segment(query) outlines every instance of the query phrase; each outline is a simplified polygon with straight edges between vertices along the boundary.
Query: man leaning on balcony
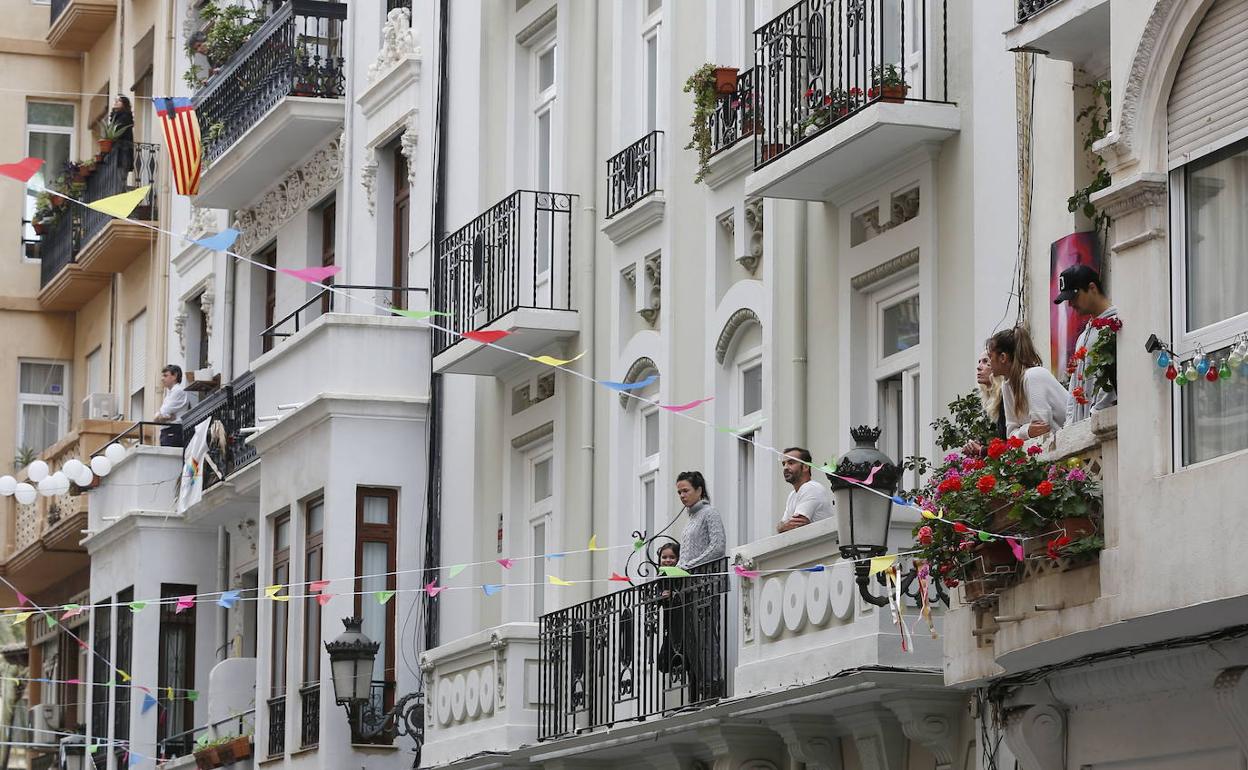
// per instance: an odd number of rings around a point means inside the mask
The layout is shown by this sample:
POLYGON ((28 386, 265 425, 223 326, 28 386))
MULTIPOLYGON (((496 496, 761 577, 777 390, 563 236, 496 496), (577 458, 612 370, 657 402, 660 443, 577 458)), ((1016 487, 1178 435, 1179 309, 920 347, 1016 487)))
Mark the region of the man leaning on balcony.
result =
POLYGON ((176 423, 160 431, 160 446, 179 447, 183 445, 181 425, 177 424, 182 416, 190 409, 190 402, 182 381, 182 370, 178 365, 170 364, 162 368, 161 379, 162 384, 168 391, 154 420, 159 423, 176 423))
MULTIPOLYGON (((1055 305, 1066 301, 1078 314, 1100 319, 1117 317, 1118 311, 1103 290, 1103 281, 1098 272, 1086 265, 1080 264, 1066 269, 1059 276, 1059 292, 1053 301, 1055 305)), ((1083 398, 1083 389, 1087 386, 1084 375, 1087 362, 1086 356, 1076 357, 1068 386, 1066 426, 1088 417, 1093 413, 1117 404, 1116 390, 1100 390, 1083 398)), ((1076 343, 1075 351, 1086 350, 1096 330, 1090 321, 1081 332, 1076 343)))
POLYGON ((785 456, 782 462, 782 472, 785 481, 793 486, 793 490, 788 496, 784 512, 776 528, 781 533, 833 516, 833 505, 829 490, 811 477, 811 468, 812 456, 808 449, 792 447, 785 450, 785 456))

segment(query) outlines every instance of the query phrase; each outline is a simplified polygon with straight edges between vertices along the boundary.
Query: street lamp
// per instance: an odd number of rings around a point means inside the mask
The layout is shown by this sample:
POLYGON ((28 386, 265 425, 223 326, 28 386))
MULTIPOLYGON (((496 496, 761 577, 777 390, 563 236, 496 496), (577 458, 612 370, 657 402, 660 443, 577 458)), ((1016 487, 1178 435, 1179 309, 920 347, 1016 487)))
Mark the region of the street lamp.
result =
POLYGON ((409 735, 416 741, 416 761, 414 767, 419 765, 419 757, 423 741, 424 705, 422 692, 413 692, 402 696, 388 712, 381 712, 382 707, 371 698, 372 675, 380 643, 372 641, 361 631, 362 619, 358 617, 343 618, 345 632, 333 641, 324 643, 330 659, 331 673, 336 703, 346 707, 353 743, 369 741, 380 736, 391 739, 396 735, 409 735))
POLYGON ((827 475, 835 501, 842 559, 854 559, 856 580, 862 599, 876 606, 887 606, 888 598, 873 596, 869 590, 869 558, 884 555, 887 551, 887 540, 894 494, 901 476, 901 468, 876 447, 881 432, 879 428, 860 426, 850 430, 855 445, 837 461, 836 473, 827 475))

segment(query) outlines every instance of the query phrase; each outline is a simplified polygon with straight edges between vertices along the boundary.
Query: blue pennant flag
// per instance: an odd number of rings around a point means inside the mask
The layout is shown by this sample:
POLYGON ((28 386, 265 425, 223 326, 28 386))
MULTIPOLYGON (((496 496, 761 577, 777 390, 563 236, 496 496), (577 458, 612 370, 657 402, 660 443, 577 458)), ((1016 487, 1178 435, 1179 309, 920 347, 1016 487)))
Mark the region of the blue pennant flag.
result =
POLYGON ((197 245, 216 251, 226 251, 233 245, 241 233, 238 229, 228 228, 227 229, 202 239, 192 241, 197 245))
POLYGON ((503 586, 500 584, 484 584, 482 589, 486 596, 493 596, 502 590, 503 586))
POLYGON ((236 590, 229 590, 224 592, 218 600, 217 604, 222 607, 228 609, 232 609, 239 600, 240 596, 240 591, 236 590))
POLYGON ((654 383, 657 379, 657 375, 653 374, 641 380, 629 383, 610 381, 604 381, 600 384, 617 391, 630 391, 644 388, 654 383))
POLYGON ((150 694, 145 694, 144 697, 141 709, 141 713, 146 713, 153 707, 157 705, 157 700, 150 694))

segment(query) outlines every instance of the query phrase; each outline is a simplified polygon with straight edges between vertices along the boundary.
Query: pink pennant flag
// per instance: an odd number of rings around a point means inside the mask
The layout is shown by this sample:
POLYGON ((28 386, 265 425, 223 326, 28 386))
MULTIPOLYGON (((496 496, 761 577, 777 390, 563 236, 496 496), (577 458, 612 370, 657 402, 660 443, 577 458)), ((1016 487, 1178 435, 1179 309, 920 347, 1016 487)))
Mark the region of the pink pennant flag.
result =
POLYGON ((682 412, 690 410, 700 405, 708 402, 714 399, 713 396, 692 401, 684 404, 670 405, 659 405, 661 408, 671 412, 682 412))
POLYGON ((319 593, 316 598, 319 606, 325 607, 333 597, 333 594, 323 593, 319 593))
POLYGON ((15 163, 0 164, 0 175, 6 176, 22 182, 27 182, 37 173, 44 162, 42 159, 30 157, 15 163))
POLYGON ((195 604, 195 597, 192 595, 186 595, 178 598, 175 609, 175 614, 178 614, 186 610, 193 608, 195 604))
POLYGON ((1011 537, 1004 538, 1009 545, 1015 557, 1018 561, 1024 561, 1024 552, 1022 544, 1015 538, 1011 537))
POLYGON ((513 566, 514 562, 512 559, 508 558, 503 558, 496 561, 505 569, 509 569, 513 566))
POLYGON ((308 587, 310 591, 318 593, 323 592, 331 582, 328 580, 317 580, 311 582, 308 587))
POLYGON ((29 603, 29 599, 25 595, 19 591, 20 592, 16 592, 17 600, 18 598, 19 607, 25 606, 29 603))
POLYGON ((734 572, 739 578, 754 579, 760 577, 761 573, 756 570, 751 570, 747 569, 741 565, 734 565, 734 572))
POLYGON ((612 582, 622 582, 631 583, 631 581, 628 577, 620 575, 613 571, 609 579, 608 580, 612 582))
POLYGON ((872 467, 866 479, 862 482, 864 486, 870 486, 873 481, 875 476, 880 469, 885 466, 881 464, 872 467))
POLYGON ((85 650, 89 650, 89 645, 85 641, 81 639, 76 639, 77 643, 80 648, 85 650))
POLYGON ((77 678, 71 678, 73 679, 65 680, 65 684, 73 685, 77 685, 81 684, 81 680, 77 678))
POLYGON ((436 579, 426 584, 424 588, 426 593, 430 598, 435 597, 440 593, 446 589, 446 587, 436 586, 436 579))
POLYGON ((320 283, 326 279, 332 277, 342 270, 341 266, 335 265, 319 267, 311 267, 299 269, 293 269, 279 268, 279 272, 289 275, 309 283, 320 283))

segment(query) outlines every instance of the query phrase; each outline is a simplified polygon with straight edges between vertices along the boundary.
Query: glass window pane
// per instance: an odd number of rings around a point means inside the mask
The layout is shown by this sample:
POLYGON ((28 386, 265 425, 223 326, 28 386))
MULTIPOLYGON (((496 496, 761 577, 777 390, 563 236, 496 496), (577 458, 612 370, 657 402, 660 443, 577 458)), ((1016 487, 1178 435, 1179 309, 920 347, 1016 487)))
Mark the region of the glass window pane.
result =
MULTIPOLYGON (((321 630, 321 607, 316 598, 306 600, 306 630, 304 642, 303 683, 311 683, 318 681, 320 670, 321 630)), ((305 581, 314 581, 322 578, 322 564, 321 551, 317 549, 305 555, 305 581)))
POLYGON ((653 533, 655 529, 656 513, 655 480, 653 476, 643 481, 643 503, 644 521, 647 533, 653 533))
POLYGON ((646 110, 647 130, 654 131, 657 127, 657 112, 658 90, 657 80, 658 60, 658 42, 657 35, 652 35, 645 40, 646 74, 646 110))
POLYGON ((881 356, 885 357, 910 348, 920 343, 919 312, 919 298, 916 294, 882 310, 881 337, 881 356))
MULTIPOLYGON (((1202 380, 1181 390, 1183 464, 1192 464, 1248 448, 1248 378, 1237 376, 1206 387, 1202 380)), ((1216 366, 1231 352, 1228 347, 1208 355, 1211 362, 1216 366)))
POLYGON ((22 362, 20 368, 20 392, 24 393, 46 395, 63 395, 64 366, 60 364, 51 364, 22 362))
POLYGON ((363 501, 363 524, 390 525, 390 513, 389 498, 381 496, 364 496, 363 501))
POLYGON ((307 511, 307 532, 309 535, 319 532, 323 529, 323 500, 317 500, 309 504, 307 511))
POLYGON ((539 91, 544 91, 554 85, 555 77, 555 63, 556 49, 553 47, 540 55, 538 65, 538 85, 539 91))
POLYGON ((657 411, 653 411, 644 415, 644 457, 651 457, 659 453, 659 416, 657 411))
POLYGON ((274 552, 288 549, 290 544, 289 535, 289 519, 282 519, 275 524, 274 529, 274 552))
MULTIPOLYGON (((36 176, 41 183, 56 177, 69 157, 72 138, 69 134, 53 133, 38 131, 31 131, 29 135, 28 150, 30 156, 43 159, 45 163, 36 176)), ((32 184, 36 180, 32 178, 32 184)))
POLYGON ((662 6, 662 0, 646 0, 646 12, 648 16, 658 12, 662 6))
POLYGON ((747 415, 752 414, 761 410, 762 398, 762 367, 758 365, 744 370, 742 374, 742 414, 747 415))
POLYGON ((375 659, 373 678, 376 682, 385 679, 384 668, 387 657, 386 650, 389 642, 386 631, 386 616, 388 605, 380 605, 370 599, 375 591, 387 590, 388 579, 385 573, 389 572, 389 545, 383 542, 367 541, 362 544, 362 573, 368 577, 361 578, 360 583, 365 599, 360 603, 363 620, 362 630, 370 639, 381 642, 381 646, 375 659))
POLYGON ((551 176, 550 166, 551 162, 551 111, 544 111, 538 116, 537 149, 537 184, 539 190, 548 190, 551 176))
POLYGON ((539 523, 533 527, 532 554, 536 557, 532 561, 533 565, 531 579, 533 586, 533 599, 534 621, 544 613, 545 575, 544 558, 540 558, 546 551, 545 523, 539 523))
POLYGON ((1186 239, 1186 289, 1187 325, 1189 330, 1198 329, 1248 311, 1248 266, 1242 256, 1248 249, 1248 219, 1242 215, 1248 204, 1248 143, 1240 143, 1207 159, 1191 164, 1188 168, 1185 187, 1187 228, 1186 239))
POLYGON ((56 442, 59 437, 60 408, 52 405, 23 404, 22 409, 22 448, 30 449, 39 452, 56 442))
POLYGON ((27 103, 27 124, 33 124, 68 127, 72 128, 74 124, 74 106, 70 104, 31 101, 27 103))
POLYGON ((538 462, 533 465, 533 498, 534 502, 542 501, 552 496, 552 460, 548 458, 538 462))

